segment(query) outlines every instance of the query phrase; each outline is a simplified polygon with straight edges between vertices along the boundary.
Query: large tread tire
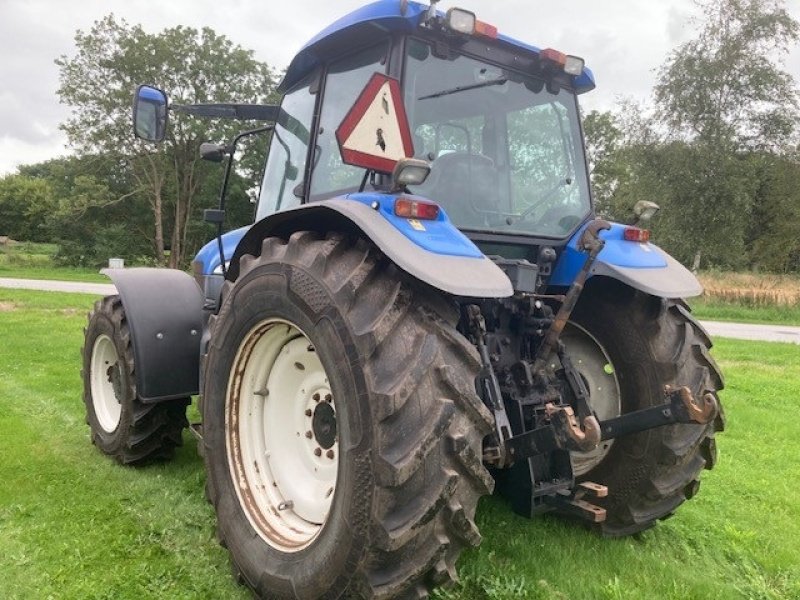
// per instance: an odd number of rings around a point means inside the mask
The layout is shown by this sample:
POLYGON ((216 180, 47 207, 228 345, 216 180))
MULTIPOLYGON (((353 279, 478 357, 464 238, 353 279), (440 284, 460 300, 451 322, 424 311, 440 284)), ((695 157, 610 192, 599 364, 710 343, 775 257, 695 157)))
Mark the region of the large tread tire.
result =
MULTIPOLYGON (((571 318, 596 337, 610 355, 620 386, 623 413, 663 404, 665 386, 687 385, 698 399, 711 393, 719 400, 717 394, 724 386, 722 374, 708 351, 713 347, 710 337, 690 313, 688 306, 681 300, 663 300, 619 286, 600 288, 596 286, 588 289, 571 318)), ((714 468, 717 457, 715 433, 724 429, 724 415, 720 404, 720 415, 708 425, 680 424, 663 427, 617 439, 605 459, 580 479, 608 485, 609 497, 595 502, 607 510, 607 520, 600 526, 604 536, 617 537, 638 533, 654 526, 658 520, 668 518, 685 501, 698 494, 701 470, 714 468)))
POLYGON ((206 359, 203 406, 205 459, 208 475, 208 494, 216 510, 220 543, 230 551, 235 573, 261 598, 426 598, 433 587, 455 581, 455 561, 464 547, 479 545, 481 538, 474 521, 477 499, 493 491, 493 480, 481 462, 482 438, 491 430, 491 417, 475 393, 474 381, 480 366, 476 351, 454 328, 459 314, 441 295, 408 278, 369 243, 335 234, 323 238, 313 232, 298 232, 288 240, 266 238, 259 256, 243 256, 238 281, 224 285, 222 311, 211 321, 211 344, 206 359), (295 553, 283 553, 265 541, 249 522, 237 498, 227 457, 224 416, 229 374, 239 345, 247 332, 266 318, 290 318, 309 336, 330 378, 341 428, 339 478, 327 522, 310 546, 295 553), (347 440, 347 430, 361 433, 347 440))
POLYGON ((90 426, 92 443, 105 454, 125 465, 139 465, 151 462, 168 460, 173 457, 175 448, 181 446, 183 429, 187 427, 186 408, 192 399, 188 398, 153 404, 143 404, 137 396, 134 357, 128 323, 120 297, 114 294, 96 302, 93 311, 89 314, 83 351, 83 368, 81 373, 84 384, 83 398, 86 409, 86 422, 90 426), (118 363, 108 368, 116 370, 115 376, 119 377, 118 388, 115 392, 120 405, 119 423, 112 431, 104 427, 96 411, 91 382, 92 356, 96 339, 104 334, 113 342, 118 363))

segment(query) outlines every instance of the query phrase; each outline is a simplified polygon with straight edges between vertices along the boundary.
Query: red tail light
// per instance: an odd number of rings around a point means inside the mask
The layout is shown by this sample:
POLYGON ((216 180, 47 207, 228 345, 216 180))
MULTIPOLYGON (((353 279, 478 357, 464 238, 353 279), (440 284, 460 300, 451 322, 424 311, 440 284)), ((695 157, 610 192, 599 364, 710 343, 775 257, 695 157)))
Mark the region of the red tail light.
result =
POLYGON ((624 230, 624 239, 631 242, 646 243, 650 241, 650 230, 642 229, 634 227, 629 227, 624 230))
POLYGON ((475 36, 482 37, 490 39, 497 39, 499 35, 498 29, 496 26, 477 20, 475 26, 475 36))
POLYGON ((567 61, 567 55, 561 52, 551 48, 540 51, 540 59, 544 61, 548 61, 552 63, 561 68, 563 68, 567 61))
POLYGON ((416 200, 412 200, 405 198, 398 198, 395 202, 394 211, 396 216, 409 219, 430 220, 435 220, 439 217, 440 211, 440 207, 435 203, 416 200))

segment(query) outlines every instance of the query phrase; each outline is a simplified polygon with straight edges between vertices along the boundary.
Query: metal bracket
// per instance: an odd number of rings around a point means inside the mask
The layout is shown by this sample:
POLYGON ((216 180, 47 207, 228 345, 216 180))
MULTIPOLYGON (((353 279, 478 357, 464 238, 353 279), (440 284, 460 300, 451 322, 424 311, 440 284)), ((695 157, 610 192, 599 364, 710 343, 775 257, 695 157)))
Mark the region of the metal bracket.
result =
POLYGON ((500 386, 490 360, 489 352, 486 343, 486 325, 479 306, 470 304, 467 308, 467 315, 472 332, 476 340, 482 366, 478 379, 480 383, 480 391, 484 402, 494 415, 495 421, 497 446, 488 448, 484 455, 484 461, 497 466, 502 466, 506 464, 508 459, 506 441, 512 438, 513 432, 505 407, 500 386))
POLYGON ((601 433, 601 440, 607 440, 644 431, 661 426, 679 423, 704 425, 714 420, 719 413, 719 407, 716 397, 710 393, 705 394, 700 403, 695 399, 688 387, 673 388, 666 385, 665 390, 666 402, 661 405, 629 413, 600 423, 601 433))
POLYGON ((687 387, 673 388, 668 385, 665 389, 666 402, 662 405, 634 412, 599 423, 594 416, 586 417, 580 426, 572 408, 567 406, 546 405, 545 412, 550 422, 546 425, 505 440, 505 447, 510 461, 515 461, 559 450, 585 452, 593 450, 602 441, 676 423, 708 424, 720 413, 715 395, 709 393, 704 396, 701 404, 693 396, 687 387))
POLYGON ((606 486, 590 482, 583 482, 570 492, 561 492, 543 498, 544 503, 561 511, 594 523, 601 523, 605 521, 607 514, 606 509, 591 503, 583 498, 589 497, 594 498, 606 498, 609 490, 606 486))

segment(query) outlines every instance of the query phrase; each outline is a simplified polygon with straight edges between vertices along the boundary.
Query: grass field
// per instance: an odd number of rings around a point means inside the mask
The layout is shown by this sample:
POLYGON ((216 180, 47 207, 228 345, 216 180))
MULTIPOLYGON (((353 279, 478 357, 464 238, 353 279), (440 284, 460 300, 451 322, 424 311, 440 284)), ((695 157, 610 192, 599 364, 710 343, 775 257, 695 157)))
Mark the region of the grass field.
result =
MULTIPOLYGON (((88 296, 0 290, 0 527, 0 597, 4 599, 100 599, 249 598, 249 594, 232 582, 225 552, 215 543, 213 512, 203 498, 204 472, 191 435, 170 464, 133 469, 116 466, 91 446, 82 408, 79 353, 85 316, 93 300, 88 296)), ((800 597, 800 503, 795 485, 800 481, 800 444, 794 410, 800 409, 800 357, 795 346, 720 340, 716 350, 729 384, 723 396, 728 416, 728 430, 719 438, 720 460, 716 470, 705 474, 700 495, 659 527, 634 539, 603 540, 579 527, 550 517, 528 520, 513 515, 503 502, 490 497, 480 504, 478 519, 485 541, 479 549, 466 553, 459 564, 462 584, 439 595, 447 600, 722 598, 792 599, 800 597)))
POLYGON ((757 323, 769 323, 793 325, 800 325, 800 277, 793 275, 778 275, 743 273, 705 272, 699 277, 705 288, 703 297, 690 301, 696 314, 702 319, 757 323))
POLYGON ((0 245, 0 277, 73 281, 102 282, 109 281, 106 277, 98 273, 98 269, 55 266, 52 258, 58 248, 55 244, 17 243, 11 245, 0 245))
POLYGON ((750 307, 733 302, 720 302, 702 298, 688 300, 695 314, 699 319, 714 321, 724 321, 744 323, 754 323, 777 324, 796 326, 800 326, 800 305, 792 306, 772 306, 750 307))

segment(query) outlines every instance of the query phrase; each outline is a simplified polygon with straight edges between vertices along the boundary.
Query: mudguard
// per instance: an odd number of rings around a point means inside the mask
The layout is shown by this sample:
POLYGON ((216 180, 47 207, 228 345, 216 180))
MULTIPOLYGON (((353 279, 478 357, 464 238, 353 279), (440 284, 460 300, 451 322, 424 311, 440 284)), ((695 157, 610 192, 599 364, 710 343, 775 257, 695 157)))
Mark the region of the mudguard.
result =
POLYGON ((113 280, 121 298, 129 328, 134 351, 137 394, 143 403, 152 403, 190 396, 198 393, 200 344, 205 316, 203 309, 203 294, 194 280, 186 273, 172 269, 134 268, 130 269, 103 269, 103 273, 113 280))
POLYGON ((234 255, 228 271, 228 278, 234 280, 238 275, 239 260, 246 254, 257 254, 263 239, 275 235, 287 236, 299 230, 356 232, 366 236, 391 260, 401 269, 417 279, 435 288, 457 296, 481 298, 503 298, 513 295, 512 285, 505 273, 490 260, 450 222, 443 209, 437 220, 420 222, 396 217, 393 212, 394 196, 385 194, 354 194, 348 197, 307 204, 297 208, 274 214, 257 223, 245 234, 234 255))
MULTIPOLYGON (((700 295, 703 290, 702 285, 692 273, 676 260, 654 244, 630 242, 624 239, 624 231, 628 226, 613 223, 611 230, 600 232, 600 237, 605 240, 605 245, 590 272, 590 276, 606 276, 620 281, 634 288, 655 296, 666 298, 686 298, 700 295)), ((578 243, 585 228, 581 228, 570 241, 559 259, 550 281, 550 285, 567 287, 572 283, 586 258, 586 254, 578 250, 578 243)))

